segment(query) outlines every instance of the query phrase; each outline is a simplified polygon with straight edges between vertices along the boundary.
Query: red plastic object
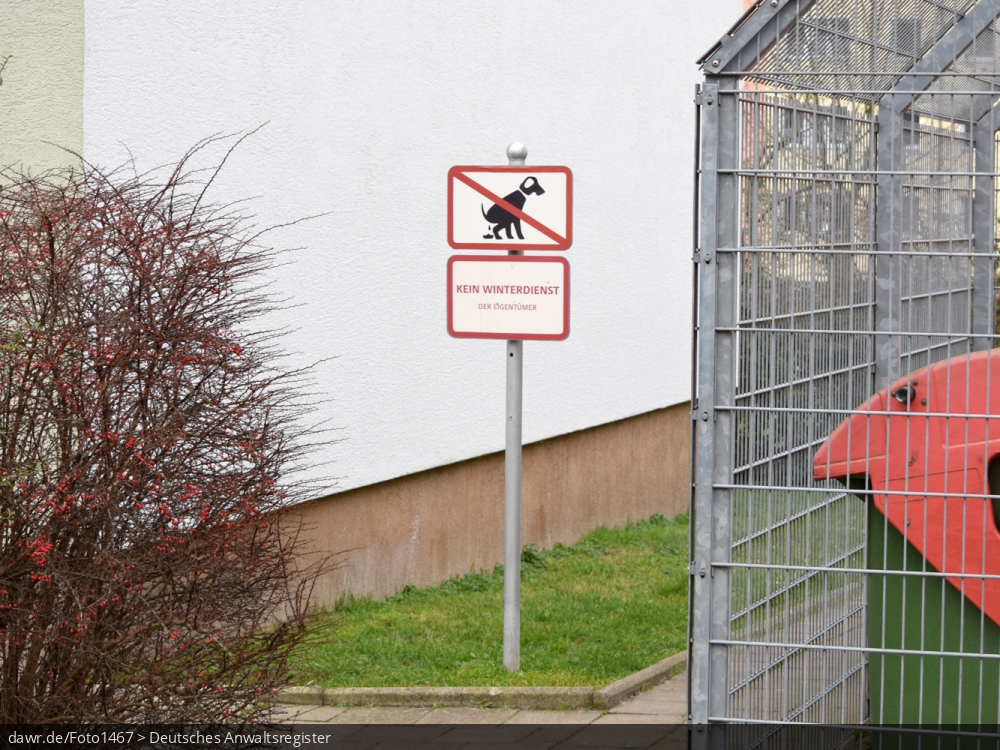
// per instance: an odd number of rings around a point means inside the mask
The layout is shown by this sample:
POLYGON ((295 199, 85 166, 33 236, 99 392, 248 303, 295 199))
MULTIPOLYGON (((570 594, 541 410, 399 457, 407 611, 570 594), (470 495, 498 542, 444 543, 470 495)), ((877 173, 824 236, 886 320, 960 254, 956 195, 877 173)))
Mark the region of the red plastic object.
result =
POLYGON ((852 483, 867 477, 875 506, 936 569, 994 622, 1000 624, 1000 580, 983 579, 982 574, 1000 576, 1000 534, 994 517, 988 479, 989 463, 1000 454, 1000 349, 956 357, 914 372, 872 397, 836 429, 814 457, 814 480, 839 479, 852 483))

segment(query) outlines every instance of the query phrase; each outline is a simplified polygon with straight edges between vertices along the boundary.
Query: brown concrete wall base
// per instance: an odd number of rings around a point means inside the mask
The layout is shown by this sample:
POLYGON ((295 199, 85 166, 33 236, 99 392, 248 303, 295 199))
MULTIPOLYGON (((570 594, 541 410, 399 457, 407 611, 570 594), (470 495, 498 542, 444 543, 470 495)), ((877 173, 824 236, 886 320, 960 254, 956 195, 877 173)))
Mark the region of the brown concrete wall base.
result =
MULTIPOLYGON (((300 506, 299 512, 307 530, 305 536, 318 554, 345 552, 342 566, 318 582, 312 601, 321 606, 333 605, 344 593, 388 596, 409 583, 421 587, 478 569, 489 569, 503 560, 503 453, 497 453, 322 498, 300 506)), ((658 513, 669 518, 686 510, 689 502, 690 406, 684 404, 524 446, 522 540, 547 549, 558 543, 570 544, 601 525, 617 526, 658 513)))

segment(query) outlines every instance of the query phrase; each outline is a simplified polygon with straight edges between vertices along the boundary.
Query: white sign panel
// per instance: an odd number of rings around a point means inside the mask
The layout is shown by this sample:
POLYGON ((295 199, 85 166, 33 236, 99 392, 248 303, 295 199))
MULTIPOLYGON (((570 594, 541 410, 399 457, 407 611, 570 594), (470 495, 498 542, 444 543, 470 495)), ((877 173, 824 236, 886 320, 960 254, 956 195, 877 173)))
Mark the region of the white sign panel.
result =
POLYGON ((540 340, 561 340, 569 336, 569 264, 565 259, 557 257, 515 256, 452 256, 448 263, 448 331, 453 337, 540 340))
POLYGON ((448 171, 448 242, 455 249, 536 250, 566 250, 572 244, 572 174, 567 167, 472 167, 457 166, 448 171))

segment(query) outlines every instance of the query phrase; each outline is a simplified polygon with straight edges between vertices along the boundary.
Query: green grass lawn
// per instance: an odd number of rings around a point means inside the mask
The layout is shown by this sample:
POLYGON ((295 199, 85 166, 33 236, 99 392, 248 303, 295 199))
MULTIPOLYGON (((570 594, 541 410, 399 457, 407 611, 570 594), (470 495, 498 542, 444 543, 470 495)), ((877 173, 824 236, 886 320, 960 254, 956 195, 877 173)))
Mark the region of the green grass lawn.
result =
POLYGON ((502 566, 490 572, 471 573, 425 589, 407 588, 385 601, 350 597, 315 618, 312 644, 297 656, 292 683, 330 687, 431 685, 435 686, 520 685, 603 686, 683 649, 686 637, 688 530, 687 515, 668 521, 658 516, 618 529, 599 528, 571 547, 558 546, 544 553, 529 545, 523 555, 521 601, 521 672, 509 675, 502 666, 502 566))

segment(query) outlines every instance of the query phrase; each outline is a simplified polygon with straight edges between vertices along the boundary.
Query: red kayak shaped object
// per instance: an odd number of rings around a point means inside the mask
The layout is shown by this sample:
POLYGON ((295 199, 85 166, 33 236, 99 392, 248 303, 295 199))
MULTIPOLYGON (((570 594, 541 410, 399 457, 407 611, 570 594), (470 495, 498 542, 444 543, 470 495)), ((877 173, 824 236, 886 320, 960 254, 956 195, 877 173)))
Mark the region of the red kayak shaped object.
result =
POLYGON ((857 489, 870 488, 873 504, 935 570, 945 573, 948 581, 996 623, 1000 625, 1000 579, 983 579, 983 574, 1000 577, 1000 539, 990 486, 1000 491, 1000 437, 1000 349, 959 356, 914 372, 873 396, 835 430, 814 457, 814 480, 838 479, 857 489))

